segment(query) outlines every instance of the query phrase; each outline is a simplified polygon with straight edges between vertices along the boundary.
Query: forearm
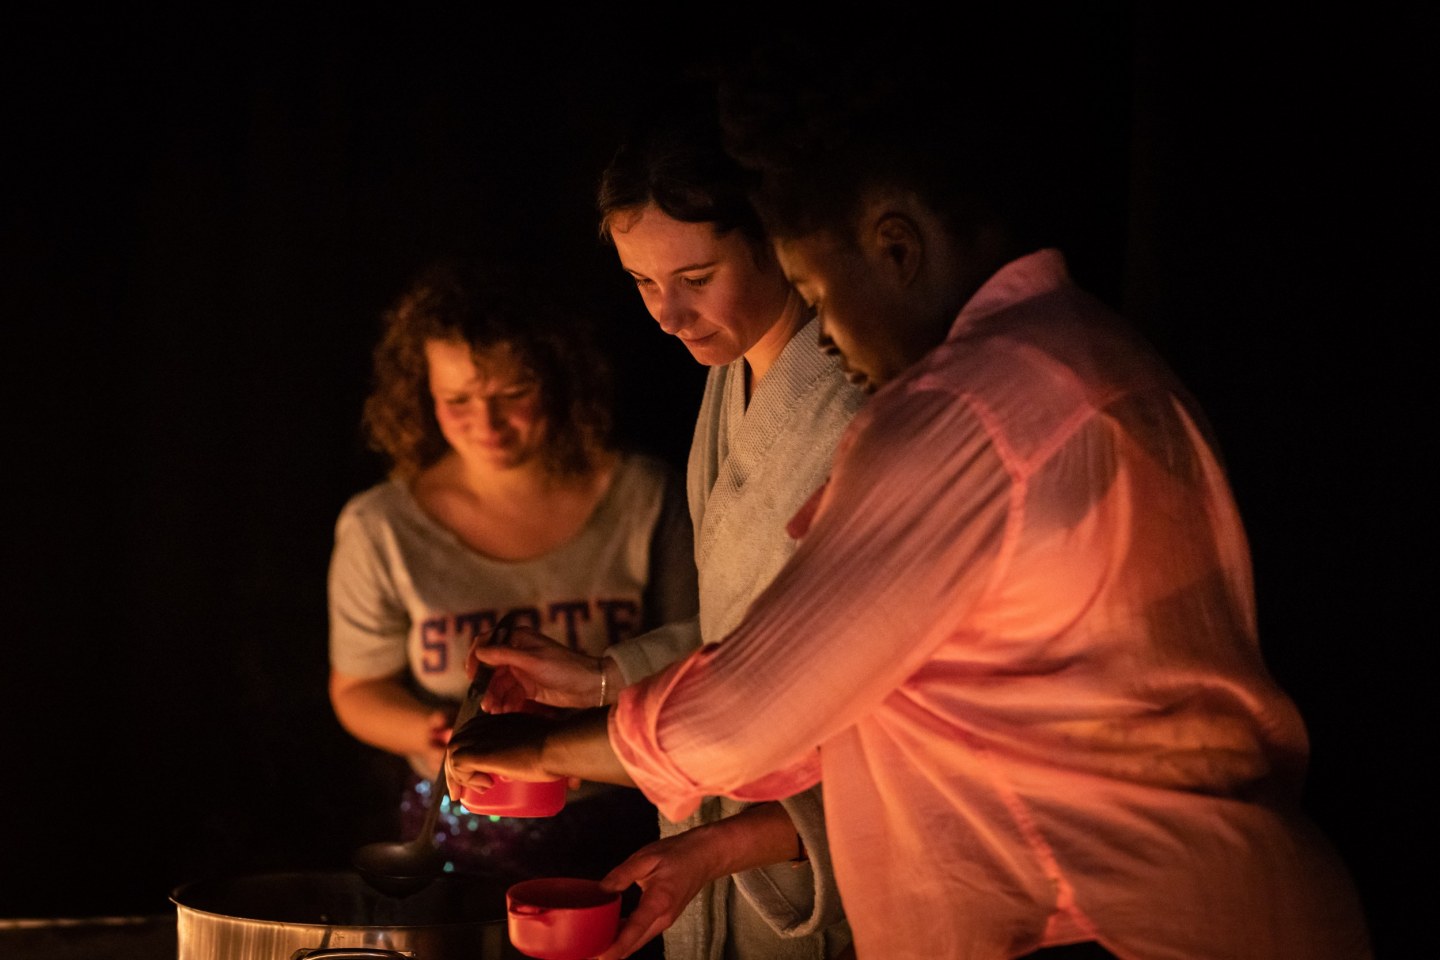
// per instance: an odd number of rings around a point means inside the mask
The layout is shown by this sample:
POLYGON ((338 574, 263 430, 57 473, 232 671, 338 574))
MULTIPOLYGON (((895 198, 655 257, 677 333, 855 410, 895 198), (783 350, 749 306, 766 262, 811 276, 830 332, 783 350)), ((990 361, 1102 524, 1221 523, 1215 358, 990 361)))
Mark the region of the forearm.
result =
POLYGON ((630 786, 636 786, 610 746, 608 731, 608 710, 589 710, 568 719, 550 731, 545 738, 541 754, 541 764, 551 776, 577 777, 585 780, 630 786))
POLYGON ((822 793, 818 785, 777 802, 788 815, 797 838, 796 851, 800 859, 737 872, 733 876, 736 888, 774 929, 786 937, 805 937, 831 927, 844 918, 844 910, 834 876, 824 822, 822 793))
POLYGON ((397 678, 358 679, 332 673, 330 684, 331 703, 338 721, 355 738, 367 744, 400 756, 423 755, 435 750, 431 720, 436 710, 418 700, 403 687, 397 678))
POLYGON ((749 807, 734 816, 668 836, 639 849, 611 871, 602 881, 607 889, 621 891, 637 884, 643 892, 635 909, 626 920, 613 947, 603 955, 607 958, 628 956, 636 947, 668 928, 705 885, 721 877, 737 875, 793 859, 798 851, 797 836, 783 807, 777 803, 766 803, 749 807))
POLYGON ((907 416, 892 413, 863 432, 835 465, 830 483, 802 514, 797 551, 751 604, 734 631, 645 682, 628 687, 616 708, 611 737, 632 777, 671 820, 707 794, 766 800, 791 795, 803 780, 774 780, 759 794, 754 786, 801 762, 808 753, 874 710, 946 643, 983 595, 1002 553, 1012 504, 1010 474, 977 425, 952 430, 949 396, 925 394, 894 401, 907 416), (854 561, 878 549, 891 559, 892 571, 877 579, 869 565, 854 561), (922 525, 904 511, 910 503, 934 504, 922 525), (904 433, 888 426, 904 422, 904 433))
POLYGON ((448 745, 447 778, 451 788, 485 789, 495 774, 530 782, 563 778, 570 778, 628 786, 636 786, 610 745, 608 727, 609 710, 594 708, 556 719, 521 712, 478 715, 457 730, 448 745))
POLYGON ((722 854, 711 879, 771 865, 789 862, 801 857, 803 853, 797 832, 787 812, 779 802, 765 802, 749 806, 737 814, 696 828, 710 834, 709 839, 722 854))

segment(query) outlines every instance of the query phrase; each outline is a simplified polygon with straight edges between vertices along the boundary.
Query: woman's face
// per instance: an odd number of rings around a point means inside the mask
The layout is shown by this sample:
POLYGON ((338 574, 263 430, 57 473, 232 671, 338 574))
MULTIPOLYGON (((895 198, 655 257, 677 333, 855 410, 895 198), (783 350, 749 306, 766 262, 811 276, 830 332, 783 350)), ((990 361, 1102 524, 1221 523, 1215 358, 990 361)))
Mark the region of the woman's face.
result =
POLYGON ((425 345, 430 391, 434 401, 435 416, 446 440, 467 464, 508 469, 525 464, 538 456, 546 440, 545 420, 542 413, 540 386, 532 373, 518 361, 508 344, 473 354, 469 345, 460 341, 428 340, 425 345))
POLYGON ((622 266, 632 276, 648 310, 663 331, 680 339, 698 362, 708 366, 724 365, 742 357, 778 325, 791 291, 774 258, 766 254, 758 264, 755 250, 738 230, 719 236, 710 223, 690 223, 673 219, 649 203, 632 216, 618 215, 610 232, 622 266))

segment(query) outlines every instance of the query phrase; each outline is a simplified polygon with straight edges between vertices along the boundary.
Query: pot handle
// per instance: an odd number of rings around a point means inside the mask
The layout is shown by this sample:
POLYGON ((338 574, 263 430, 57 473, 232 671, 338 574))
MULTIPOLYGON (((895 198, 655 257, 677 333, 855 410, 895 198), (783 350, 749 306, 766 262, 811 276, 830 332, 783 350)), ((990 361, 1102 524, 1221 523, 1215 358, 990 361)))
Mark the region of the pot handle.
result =
POLYGON ((289 960, 320 960, 324 958, 331 960, 398 960, 414 960, 416 955, 412 952, 403 952, 371 947, 346 947, 344 948, 318 948, 314 949, 302 948, 293 952, 289 960))

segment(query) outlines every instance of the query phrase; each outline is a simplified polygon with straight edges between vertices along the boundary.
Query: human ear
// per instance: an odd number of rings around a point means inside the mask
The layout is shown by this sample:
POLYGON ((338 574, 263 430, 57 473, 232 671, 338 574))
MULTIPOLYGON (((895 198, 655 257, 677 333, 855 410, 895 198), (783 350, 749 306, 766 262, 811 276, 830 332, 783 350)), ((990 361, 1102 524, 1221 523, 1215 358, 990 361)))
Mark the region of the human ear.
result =
POLYGON ((876 221, 872 233, 873 248, 885 267, 892 271, 896 279, 903 285, 908 285, 919 271, 923 249, 923 240, 914 222, 907 216, 894 212, 887 212, 876 221))

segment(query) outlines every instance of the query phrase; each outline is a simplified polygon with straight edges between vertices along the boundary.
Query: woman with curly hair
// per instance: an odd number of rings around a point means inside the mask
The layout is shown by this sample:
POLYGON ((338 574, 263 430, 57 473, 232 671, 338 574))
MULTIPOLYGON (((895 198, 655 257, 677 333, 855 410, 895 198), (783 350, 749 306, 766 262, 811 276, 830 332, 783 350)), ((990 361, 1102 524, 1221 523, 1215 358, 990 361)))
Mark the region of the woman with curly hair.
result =
MULTIPOLYGON (((338 517, 329 575, 331 702, 341 725, 361 742, 408 761, 400 824, 406 838, 418 831, 460 699, 468 685, 464 659, 472 641, 489 633, 503 615, 563 640, 571 649, 596 658, 618 641, 697 611, 693 540, 681 488, 669 466, 648 455, 617 450, 611 440, 612 388, 609 366, 588 325, 543 296, 530 275, 509 264, 452 261, 433 265, 388 309, 374 356, 374 384, 361 418, 368 441, 389 463, 388 478, 350 499, 338 517)), ((442 810, 443 849, 451 869, 509 880, 538 875, 602 875, 618 860, 655 836, 656 812, 637 790, 581 783, 555 818, 517 819, 478 816, 447 800, 442 810)))

